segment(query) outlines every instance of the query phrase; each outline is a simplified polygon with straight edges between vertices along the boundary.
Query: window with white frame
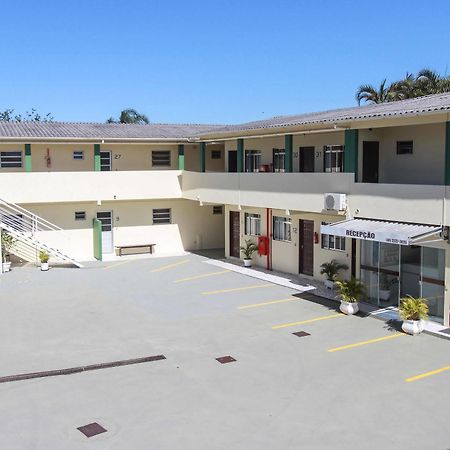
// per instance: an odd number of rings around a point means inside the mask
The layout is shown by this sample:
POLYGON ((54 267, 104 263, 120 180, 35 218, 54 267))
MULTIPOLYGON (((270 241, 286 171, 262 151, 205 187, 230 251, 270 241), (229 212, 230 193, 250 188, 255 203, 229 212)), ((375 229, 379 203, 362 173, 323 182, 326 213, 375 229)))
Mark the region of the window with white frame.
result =
POLYGON ((273 240, 284 241, 291 241, 291 229, 292 225, 291 218, 277 216, 273 216, 273 240))
POLYGON ((341 145, 324 145, 324 172, 343 172, 344 168, 344 147, 341 145))
POLYGON ((245 153, 245 172, 259 172, 259 168, 261 164, 261 151, 257 150, 246 150, 245 153))
POLYGON ((77 211, 74 213, 75 221, 87 220, 86 219, 86 212, 84 211, 77 211))
POLYGON ((261 218, 260 214, 246 213, 245 214, 245 234, 248 235, 259 236, 261 233, 261 218))
POLYGON ((213 214, 216 215, 222 215, 223 213, 223 206, 221 205, 214 205, 213 208, 213 214))
POLYGON ((78 151, 73 151, 73 159, 76 160, 83 160, 84 158, 84 151, 82 150, 76 150, 78 151))
MULTIPOLYGON (((334 235, 324 234, 322 232, 321 237, 321 245, 322 249, 334 250, 341 251, 345 251, 345 237, 338 236, 334 235)), ((328 223, 326 222, 322 222, 322 225, 328 225, 328 223)))
POLYGON ((22 166, 22 152, 20 151, 4 151, 0 152, 0 167, 3 168, 21 168, 22 166))
POLYGON ((273 151, 273 172, 285 172, 285 149, 278 149, 274 148, 273 151))
POLYGON ((171 209, 169 208, 165 208, 163 209, 153 209, 153 224, 170 224, 171 222, 171 209))
POLYGON ((171 166, 171 152, 169 151, 152 151, 152 166, 171 166))

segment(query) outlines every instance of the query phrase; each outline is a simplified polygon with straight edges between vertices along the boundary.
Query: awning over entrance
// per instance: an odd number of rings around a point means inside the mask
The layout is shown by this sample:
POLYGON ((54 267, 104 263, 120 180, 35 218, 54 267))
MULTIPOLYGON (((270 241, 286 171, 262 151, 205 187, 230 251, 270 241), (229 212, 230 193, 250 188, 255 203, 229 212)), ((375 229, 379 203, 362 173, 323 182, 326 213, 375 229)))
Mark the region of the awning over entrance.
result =
POLYGON ((412 245, 427 237, 432 236, 442 231, 442 226, 421 225, 362 219, 353 219, 326 225, 321 225, 321 233, 334 235, 351 238, 389 243, 403 245, 412 245))

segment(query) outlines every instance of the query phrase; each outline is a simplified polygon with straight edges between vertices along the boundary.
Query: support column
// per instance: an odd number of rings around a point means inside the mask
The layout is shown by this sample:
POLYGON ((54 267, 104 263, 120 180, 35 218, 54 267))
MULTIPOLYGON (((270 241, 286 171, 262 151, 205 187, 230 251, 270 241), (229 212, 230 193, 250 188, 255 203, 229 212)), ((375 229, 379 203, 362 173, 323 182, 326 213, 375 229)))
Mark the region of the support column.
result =
POLYGON ((179 146, 178 144, 178 170, 184 170, 185 168, 185 156, 184 152, 185 152, 184 144, 180 144, 179 146))
POLYGON ((26 172, 31 172, 32 170, 32 161, 31 148, 31 144, 25 144, 25 152, 24 167, 26 172))
POLYGON ((293 172, 293 135, 285 135, 285 172, 293 172))
POLYGON ((450 122, 446 122, 445 137, 445 185, 449 186, 450 184, 450 122))
POLYGON ((206 143, 204 142, 200 142, 200 172, 205 172, 206 170, 206 143))
POLYGON ((244 170, 244 140, 242 139, 237 139, 237 172, 243 172, 244 170))
POLYGON ((358 179, 358 138, 359 134, 357 129, 352 129, 350 130, 345 130, 345 138, 344 161, 344 172, 349 173, 355 173, 355 183, 358 179))
POLYGON ((100 153, 100 144, 94 144, 94 171, 99 171, 101 170, 100 153))

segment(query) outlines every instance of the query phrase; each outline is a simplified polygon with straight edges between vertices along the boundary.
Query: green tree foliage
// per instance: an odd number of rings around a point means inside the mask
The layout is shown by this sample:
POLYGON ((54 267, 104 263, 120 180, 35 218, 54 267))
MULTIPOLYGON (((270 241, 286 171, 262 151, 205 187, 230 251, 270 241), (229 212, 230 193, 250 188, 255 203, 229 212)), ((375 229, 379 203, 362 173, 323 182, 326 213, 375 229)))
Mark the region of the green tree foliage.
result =
POLYGON ((114 123, 135 124, 149 124, 150 122, 147 116, 138 112, 135 109, 129 108, 121 111, 118 121, 112 117, 111 117, 105 122, 110 123, 114 123))
POLYGON ((30 111, 26 111, 24 114, 16 113, 14 109, 7 109, 3 111, 0 111, 0 121, 14 121, 21 122, 25 121, 44 122, 52 122, 54 119, 51 113, 48 113, 42 116, 34 107, 30 111))

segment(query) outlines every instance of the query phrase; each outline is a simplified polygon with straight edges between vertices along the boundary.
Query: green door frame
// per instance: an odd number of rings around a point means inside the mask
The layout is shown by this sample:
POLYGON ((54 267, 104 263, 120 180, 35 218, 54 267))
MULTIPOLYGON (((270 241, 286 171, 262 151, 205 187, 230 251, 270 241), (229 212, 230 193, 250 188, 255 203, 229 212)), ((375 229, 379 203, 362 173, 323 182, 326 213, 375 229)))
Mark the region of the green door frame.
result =
POLYGON ((93 248, 94 258, 100 261, 102 261, 102 225, 101 221, 95 218, 93 220, 93 248))

